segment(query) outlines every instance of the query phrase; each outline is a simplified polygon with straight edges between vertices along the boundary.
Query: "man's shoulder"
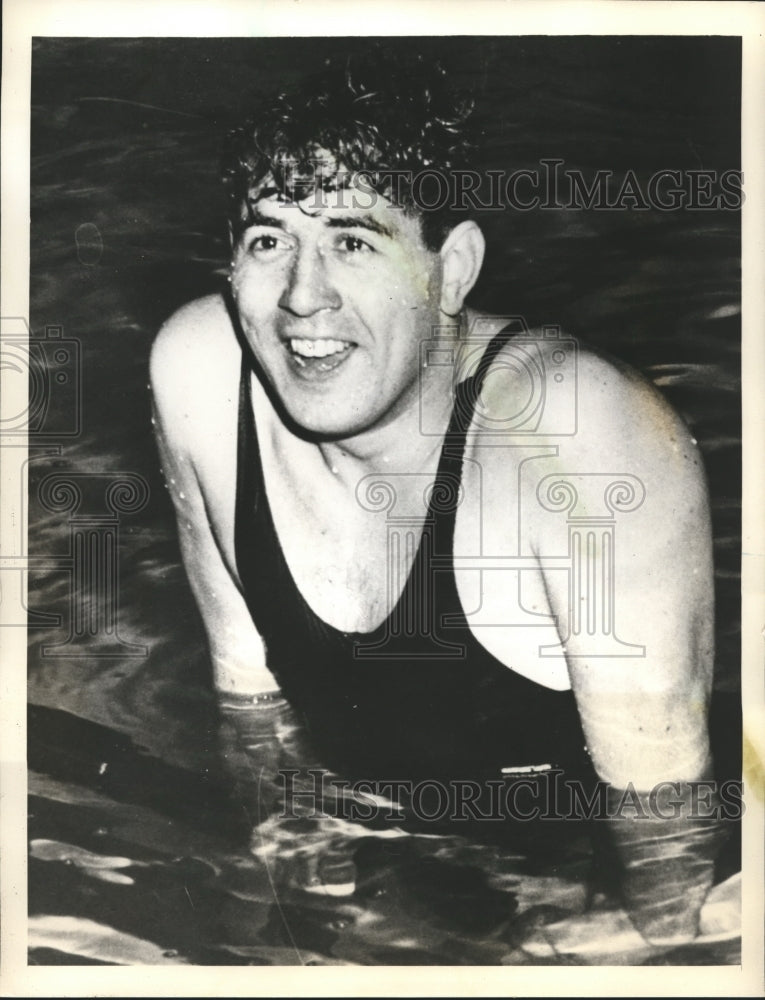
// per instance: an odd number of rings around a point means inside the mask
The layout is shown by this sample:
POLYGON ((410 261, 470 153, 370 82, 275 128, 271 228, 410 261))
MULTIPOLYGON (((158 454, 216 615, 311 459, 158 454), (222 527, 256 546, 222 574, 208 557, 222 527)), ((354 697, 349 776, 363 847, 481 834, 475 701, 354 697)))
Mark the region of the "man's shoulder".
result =
POLYGON ((191 302, 177 310, 161 327, 152 346, 150 361, 150 378, 155 407, 167 427, 181 420, 204 424, 210 429, 226 418, 225 411, 235 398, 241 352, 225 303, 220 295, 211 295, 191 302))
POLYGON ((707 543, 708 495, 702 457, 690 430, 656 387, 637 370, 580 342, 534 343, 533 339, 522 348, 510 341, 494 359, 476 407, 471 457, 482 470, 481 482, 499 519, 507 519, 508 505, 517 494, 524 513, 524 530, 535 534, 535 545, 553 544, 554 533, 545 540, 553 507, 540 503, 540 490, 564 481, 572 487, 572 493, 562 487, 553 499, 562 503, 566 496, 577 496, 578 510, 602 511, 604 488, 621 490, 618 499, 633 497, 641 515, 632 514, 629 527, 637 532, 635 545, 655 554, 655 545, 683 545, 697 555, 707 543), (559 352, 573 350, 573 356, 564 359, 559 352), (505 432, 498 434, 506 415, 505 432))
POLYGON ((220 356, 234 356, 238 349, 234 332, 225 302, 220 294, 213 294, 187 303, 172 314, 161 327, 154 340, 151 357, 152 368, 177 373, 183 363, 203 352, 210 363, 220 356))
POLYGON ((655 464, 683 454, 690 458, 688 469, 700 468, 695 449, 696 444, 687 425, 658 388, 642 373, 635 368, 592 347, 580 344, 577 363, 577 433, 574 437, 575 446, 584 454, 600 455, 603 448, 609 458, 623 456, 644 469, 647 463, 655 464))
POLYGON ((528 335, 510 338, 494 358, 487 372, 474 421, 478 444, 488 438, 506 437, 509 444, 536 443, 554 446, 559 453, 583 458, 629 456, 635 461, 637 451, 652 462, 667 452, 694 442, 686 425, 656 387, 635 368, 582 341, 557 332, 553 337, 533 329, 528 335))

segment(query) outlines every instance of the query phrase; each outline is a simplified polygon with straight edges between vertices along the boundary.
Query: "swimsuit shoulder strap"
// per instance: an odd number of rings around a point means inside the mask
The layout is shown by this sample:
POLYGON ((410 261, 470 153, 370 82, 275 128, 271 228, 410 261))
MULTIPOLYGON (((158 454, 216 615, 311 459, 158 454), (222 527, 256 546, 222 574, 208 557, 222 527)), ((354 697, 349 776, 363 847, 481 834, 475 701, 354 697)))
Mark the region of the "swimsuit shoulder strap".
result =
POLYGON ((517 331, 517 324, 511 323, 504 327, 491 339, 479 360, 474 372, 456 385, 454 402, 430 499, 427 518, 434 525, 436 550, 443 553, 452 551, 453 538, 457 507, 460 501, 461 482, 467 433, 472 423, 476 405, 487 373, 502 349, 517 331))
POLYGON ((257 498, 260 492, 257 480, 261 478, 258 441, 253 427, 250 370, 244 350, 240 370, 238 416, 237 445, 236 517, 236 523, 241 522, 240 514, 244 514, 243 506, 247 505, 247 513, 253 513, 249 502, 253 497, 257 498))

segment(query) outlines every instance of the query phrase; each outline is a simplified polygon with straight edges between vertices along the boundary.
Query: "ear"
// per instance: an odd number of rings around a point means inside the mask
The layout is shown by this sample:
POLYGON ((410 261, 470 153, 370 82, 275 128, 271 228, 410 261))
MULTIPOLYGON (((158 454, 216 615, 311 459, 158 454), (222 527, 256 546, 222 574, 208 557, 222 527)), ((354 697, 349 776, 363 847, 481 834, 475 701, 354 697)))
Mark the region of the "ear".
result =
POLYGON ((443 312, 450 316, 457 316, 462 308, 467 295, 473 287, 479 275, 483 261, 485 249, 485 241, 481 231, 475 222, 466 220, 455 227, 446 238, 440 251, 442 266, 442 281, 440 307, 443 312))

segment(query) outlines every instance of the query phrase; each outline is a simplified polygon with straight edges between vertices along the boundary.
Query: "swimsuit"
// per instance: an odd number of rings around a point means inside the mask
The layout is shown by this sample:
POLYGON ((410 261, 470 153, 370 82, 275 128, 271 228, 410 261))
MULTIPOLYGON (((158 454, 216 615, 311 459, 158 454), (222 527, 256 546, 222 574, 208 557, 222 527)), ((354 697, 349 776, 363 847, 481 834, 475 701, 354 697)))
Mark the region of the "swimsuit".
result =
POLYGON ((240 384, 235 548, 238 569, 249 611, 266 645, 268 664, 284 694, 303 719, 323 763, 346 776, 373 779, 500 778, 502 769, 550 765, 580 775, 590 768, 573 692, 549 689, 512 671, 490 654, 472 634, 460 604, 451 557, 466 435, 484 375, 508 335, 504 330, 491 341, 474 375, 459 383, 416 556, 399 601, 387 619, 371 633, 344 633, 317 618, 297 588, 279 543, 268 503, 252 409, 251 366, 244 348, 240 384), (406 628, 427 595, 432 595, 431 628, 406 628), (432 568, 433 556, 439 557, 440 568, 432 568))

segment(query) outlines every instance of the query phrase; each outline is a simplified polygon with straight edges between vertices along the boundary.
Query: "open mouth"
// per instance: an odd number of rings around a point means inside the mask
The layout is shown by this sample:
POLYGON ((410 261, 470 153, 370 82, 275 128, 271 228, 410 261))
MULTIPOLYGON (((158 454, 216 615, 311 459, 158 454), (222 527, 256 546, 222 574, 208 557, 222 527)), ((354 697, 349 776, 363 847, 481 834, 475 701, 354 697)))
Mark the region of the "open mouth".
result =
POLYGON ((291 338, 285 343, 291 357, 299 368, 306 372, 314 372, 319 373, 332 371, 346 360, 356 345, 351 342, 330 338, 311 339, 305 338, 291 338))

